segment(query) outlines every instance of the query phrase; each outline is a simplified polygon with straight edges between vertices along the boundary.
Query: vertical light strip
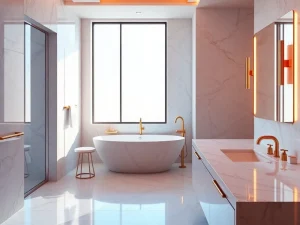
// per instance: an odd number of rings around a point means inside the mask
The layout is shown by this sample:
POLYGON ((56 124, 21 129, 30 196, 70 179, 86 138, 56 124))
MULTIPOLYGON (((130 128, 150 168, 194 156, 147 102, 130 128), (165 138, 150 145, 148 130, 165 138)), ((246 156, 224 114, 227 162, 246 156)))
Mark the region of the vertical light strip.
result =
POLYGON ((293 62, 294 68, 293 74, 294 72, 294 122, 298 121, 298 14, 294 9, 293 14, 294 14, 293 19, 293 31, 294 35, 293 39, 294 49, 294 58, 293 62))
POLYGON ((254 199, 254 202, 258 201, 257 200, 257 175, 256 168, 254 168, 253 173, 253 185, 254 197, 253 195, 254 199))
POLYGON ((277 180, 275 177, 274 182, 274 201, 277 202, 277 180))
POLYGON ((294 187, 294 196, 293 194, 294 198, 293 197, 294 204, 294 224, 297 224, 298 222, 298 191, 296 187, 294 187))
POLYGON ((298 191, 296 187, 294 189, 294 193, 293 197, 294 197, 293 201, 296 202, 298 201, 298 191))
POLYGON ((257 79, 257 73, 256 69, 257 63, 256 64, 257 60, 257 50, 256 41, 256 37, 255 35, 253 41, 254 46, 254 50, 253 63, 253 78, 254 94, 254 115, 256 115, 257 107, 257 95, 256 91, 257 87, 256 83, 257 79))
MULTIPOLYGON (((277 100, 278 98, 277 91, 278 93, 277 80, 277 63, 274 63, 274 88, 275 86, 274 91, 274 121, 276 121, 278 120, 277 116, 278 102, 277 100)), ((276 49, 278 48, 277 41, 277 33, 278 25, 274 24, 274 62, 277 62, 277 54, 278 50, 276 49)))

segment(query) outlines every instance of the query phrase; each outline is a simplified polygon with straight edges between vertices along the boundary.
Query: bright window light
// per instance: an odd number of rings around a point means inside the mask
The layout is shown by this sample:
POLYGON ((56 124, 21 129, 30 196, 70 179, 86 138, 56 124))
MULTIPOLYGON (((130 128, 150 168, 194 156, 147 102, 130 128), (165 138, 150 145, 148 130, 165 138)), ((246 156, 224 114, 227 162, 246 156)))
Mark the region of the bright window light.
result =
POLYGON ((93 23, 93 123, 137 123, 141 117, 144 123, 166 123, 166 23, 93 23))

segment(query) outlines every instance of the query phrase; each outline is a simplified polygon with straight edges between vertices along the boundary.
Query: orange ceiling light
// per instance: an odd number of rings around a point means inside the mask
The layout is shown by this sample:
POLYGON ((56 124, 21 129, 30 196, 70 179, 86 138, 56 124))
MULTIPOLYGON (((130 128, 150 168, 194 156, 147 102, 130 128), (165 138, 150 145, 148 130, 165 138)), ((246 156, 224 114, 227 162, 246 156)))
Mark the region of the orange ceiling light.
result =
POLYGON ((67 5, 192 5, 198 5, 199 1, 200 0, 100 0, 100 2, 74 2, 71 0, 64 0, 64 3, 67 5))

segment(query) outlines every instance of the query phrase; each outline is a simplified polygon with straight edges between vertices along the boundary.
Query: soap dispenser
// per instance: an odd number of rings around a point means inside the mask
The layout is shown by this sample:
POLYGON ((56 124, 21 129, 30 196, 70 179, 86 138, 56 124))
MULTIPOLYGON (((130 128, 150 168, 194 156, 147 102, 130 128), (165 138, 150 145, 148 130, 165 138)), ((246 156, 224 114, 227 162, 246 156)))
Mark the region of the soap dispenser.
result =
POLYGON ((272 155, 273 155, 273 150, 272 146, 274 146, 272 144, 268 144, 269 147, 268 148, 267 154, 272 155))
POLYGON ((281 154, 281 160, 283 161, 287 161, 287 156, 286 151, 287 151, 289 150, 282 149, 280 150, 284 152, 281 154))

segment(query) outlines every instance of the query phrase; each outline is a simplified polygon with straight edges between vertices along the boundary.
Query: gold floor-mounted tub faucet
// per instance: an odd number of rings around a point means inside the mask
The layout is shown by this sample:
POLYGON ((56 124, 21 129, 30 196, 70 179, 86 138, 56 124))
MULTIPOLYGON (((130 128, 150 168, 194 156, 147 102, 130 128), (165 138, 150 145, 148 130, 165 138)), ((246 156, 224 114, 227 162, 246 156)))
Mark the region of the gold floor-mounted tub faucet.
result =
MULTIPOLYGON (((179 116, 177 116, 175 120, 175 123, 177 123, 177 120, 180 119, 182 120, 182 129, 180 130, 176 130, 176 133, 179 133, 183 136, 181 137, 185 137, 185 133, 186 133, 184 125, 184 121, 183 117, 179 116)), ((184 164, 184 157, 185 159, 184 150, 184 146, 181 151, 180 158, 181 156, 181 166, 180 164, 179 168, 186 168, 186 166, 184 164)))
POLYGON ((142 118, 140 118, 139 127, 139 134, 142 135, 143 133, 144 128, 145 129, 142 124, 142 118))

